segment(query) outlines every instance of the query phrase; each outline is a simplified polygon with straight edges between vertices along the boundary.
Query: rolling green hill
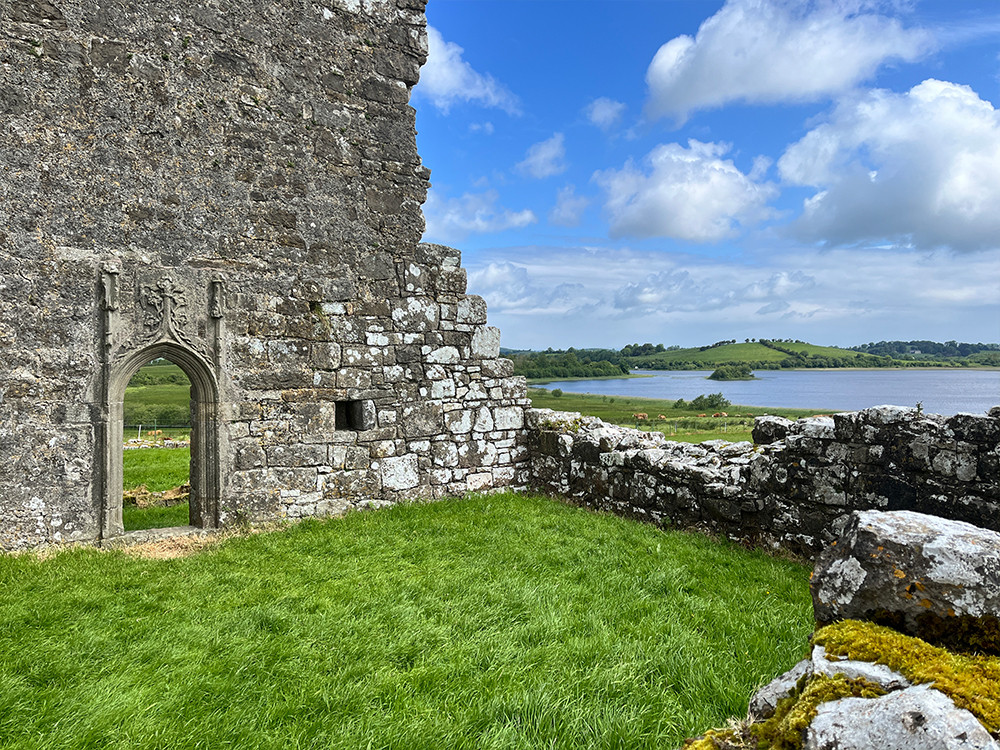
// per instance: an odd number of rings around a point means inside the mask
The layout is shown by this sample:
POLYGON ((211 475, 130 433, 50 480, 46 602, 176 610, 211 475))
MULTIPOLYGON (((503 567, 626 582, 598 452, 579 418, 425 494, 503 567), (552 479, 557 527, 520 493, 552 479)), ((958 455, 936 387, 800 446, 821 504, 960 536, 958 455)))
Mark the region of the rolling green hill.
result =
POLYGON ((731 363, 748 363, 754 369, 777 369, 781 367, 807 367, 811 364, 829 367, 859 366, 864 360, 864 366, 879 366, 878 358, 848 350, 802 343, 778 343, 744 342, 740 343, 730 343, 706 347, 667 350, 641 356, 627 358, 628 365, 638 369, 708 369, 731 363))
POLYGON ((124 404, 124 422, 129 425, 151 425, 155 424, 188 425, 190 418, 190 383, 187 377, 177 365, 161 360, 143 367, 131 380, 126 390, 124 404))

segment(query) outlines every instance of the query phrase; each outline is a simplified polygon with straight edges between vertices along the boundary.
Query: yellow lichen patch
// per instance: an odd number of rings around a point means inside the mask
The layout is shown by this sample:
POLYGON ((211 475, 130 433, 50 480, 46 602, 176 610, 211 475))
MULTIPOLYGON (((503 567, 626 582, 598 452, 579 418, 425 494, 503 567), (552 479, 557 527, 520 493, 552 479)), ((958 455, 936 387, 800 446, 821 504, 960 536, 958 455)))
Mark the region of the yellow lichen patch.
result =
POLYGON ((901 570, 897 569, 894 569, 893 575, 898 579, 902 579, 906 577, 906 573, 901 570))
POLYGON ((813 636, 814 644, 823 646, 829 654, 883 664, 904 676, 915 684, 930 684, 936 689, 949 696, 958 707, 967 709, 976 716, 991 733, 1000 732, 1000 658, 987 656, 971 656, 953 653, 914 637, 906 636, 886 627, 857 621, 847 620, 819 629, 813 636))

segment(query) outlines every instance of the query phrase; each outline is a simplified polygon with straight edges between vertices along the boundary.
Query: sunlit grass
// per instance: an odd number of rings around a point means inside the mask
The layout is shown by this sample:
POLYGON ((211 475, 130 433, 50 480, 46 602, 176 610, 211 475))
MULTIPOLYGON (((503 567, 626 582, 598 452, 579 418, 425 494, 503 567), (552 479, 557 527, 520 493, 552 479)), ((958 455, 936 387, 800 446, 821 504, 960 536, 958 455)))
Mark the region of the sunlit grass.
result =
POLYGON ((5 748, 666 748, 744 711, 751 691, 801 658, 811 624, 807 568, 695 535, 672 532, 538 498, 505 495, 399 507, 238 539, 185 559, 153 561, 87 549, 63 552, 45 561, 26 556, 0 558, 0 744, 5 748))
POLYGON ((124 489, 131 489, 144 484, 149 491, 159 492, 186 484, 189 480, 190 447, 181 448, 149 448, 125 450, 123 455, 124 467, 124 489))
MULTIPOLYGON (((189 483, 190 447, 179 448, 146 448, 125 450, 123 456, 124 472, 124 489, 128 491, 144 485, 149 492, 162 492, 189 483)), ((123 505, 123 522, 125 531, 189 525, 189 506, 187 502, 165 507, 161 506, 140 507, 126 501, 123 505)))

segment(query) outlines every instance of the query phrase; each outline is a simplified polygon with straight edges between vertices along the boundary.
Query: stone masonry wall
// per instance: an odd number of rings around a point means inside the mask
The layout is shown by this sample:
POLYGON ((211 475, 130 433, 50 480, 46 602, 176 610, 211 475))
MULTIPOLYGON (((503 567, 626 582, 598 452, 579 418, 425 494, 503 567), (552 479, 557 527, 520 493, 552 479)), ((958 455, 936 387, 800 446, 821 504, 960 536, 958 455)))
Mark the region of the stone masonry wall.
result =
POLYGON ((348 0, 220 3, 185 0, 0 0, 0 549, 63 541, 93 541, 120 534, 120 419, 124 385, 151 357, 169 357, 191 376, 195 433, 192 453, 193 523, 208 527, 253 519, 333 513, 358 505, 525 483, 524 385, 499 356, 499 331, 487 326, 484 300, 468 294, 457 250, 419 243, 429 172, 419 161, 409 94, 428 51, 422 0, 348 0))
POLYGON ((858 412, 792 421, 771 417, 757 418, 754 431, 755 443, 715 441, 695 445, 668 441, 662 434, 619 427, 573 413, 529 409, 528 423, 533 479, 537 489, 562 494, 592 507, 657 523, 704 527, 734 539, 770 544, 811 556, 836 539, 849 512, 856 510, 913 510, 1000 531, 1000 406, 983 416, 961 414, 947 418, 898 407, 882 406, 858 412))

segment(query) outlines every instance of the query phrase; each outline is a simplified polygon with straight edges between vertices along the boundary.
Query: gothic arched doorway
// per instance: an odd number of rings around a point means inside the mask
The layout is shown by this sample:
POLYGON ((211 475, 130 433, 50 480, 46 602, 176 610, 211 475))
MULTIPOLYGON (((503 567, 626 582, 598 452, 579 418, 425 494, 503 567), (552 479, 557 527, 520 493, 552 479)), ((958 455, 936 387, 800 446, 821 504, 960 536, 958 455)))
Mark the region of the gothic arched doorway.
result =
POLYGON ((181 368, 191 383, 191 398, 190 525, 202 528, 213 528, 218 525, 221 476, 220 468, 219 397, 217 380, 210 365, 199 354, 172 342, 160 342, 141 349, 123 358, 112 367, 106 385, 99 492, 101 520, 100 539, 108 539, 122 535, 123 446, 124 402, 125 390, 130 380, 140 368, 158 358, 167 359, 181 368))

